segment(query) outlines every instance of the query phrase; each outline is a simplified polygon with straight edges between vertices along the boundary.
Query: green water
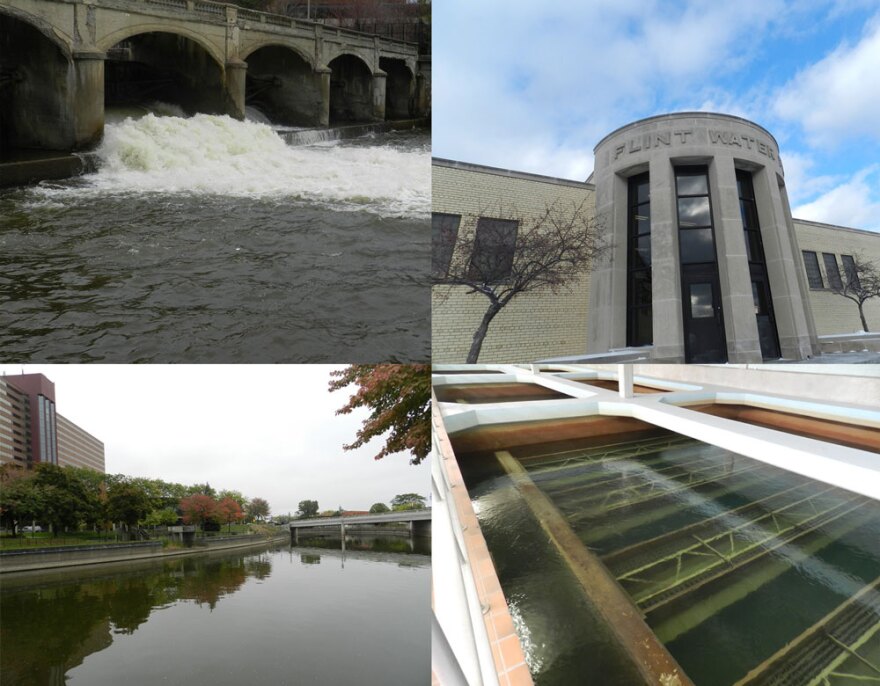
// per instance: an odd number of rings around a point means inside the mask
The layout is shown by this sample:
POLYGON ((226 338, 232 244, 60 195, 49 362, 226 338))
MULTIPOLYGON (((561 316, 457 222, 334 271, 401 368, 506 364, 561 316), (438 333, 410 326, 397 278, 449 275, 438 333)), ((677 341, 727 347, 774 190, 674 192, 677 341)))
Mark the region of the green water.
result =
POLYGON ((4 575, 0 598, 0 684, 13 686, 184 684, 188 686, 227 684, 428 684, 430 677, 430 557, 426 555, 339 551, 284 547, 249 553, 214 553, 161 562, 69 568, 55 573, 4 575))
MULTIPOLYGON (((880 507, 878 503, 686 438, 636 453, 637 442, 616 453, 595 447, 596 440, 571 441, 509 451, 523 463, 537 486, 549 497, 581 541, 600 558, 644 614, 647 622, 697 686, 725 686, 733 683, 834 610, 880 574, 880 507)), ((639 684, 627 669, 624 657, 589 611, 578 584, 544 533, 524 499, 490 453, 457 455, 537 683, 639 684)))

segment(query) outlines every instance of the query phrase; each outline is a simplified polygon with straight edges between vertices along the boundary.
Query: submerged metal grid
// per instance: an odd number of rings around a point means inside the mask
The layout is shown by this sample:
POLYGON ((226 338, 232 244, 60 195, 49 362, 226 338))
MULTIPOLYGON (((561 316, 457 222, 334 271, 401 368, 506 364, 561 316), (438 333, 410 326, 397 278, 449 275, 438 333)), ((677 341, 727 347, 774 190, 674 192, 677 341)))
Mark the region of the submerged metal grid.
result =
MULTIPOLYGON (((774 553, 809 555, 870 518, 869 498, 788 474, 795 482, 746 504, 606 554, 601 561, 645 616, 679 602, 700 603, 699 591, 714 584, 743 585, 736 573, 755 566, 761 584, 783 571, 774 553)), ((677 436, 528 456, 516 470, 509 453, 496 453, 508 473, 528 478, 540 491, 573 536, 571 526, 598 514, 631 516, 651 507, 657 515, 657 500, 680 497, 681 492, 702 490, 710 497, 721 487, 746 485, 748 479, 770 480, 784 471, 710 446, 699 446, 704 455, 688 454, 692 440, 677 436)), ((880 682, 880 667, 870 656, 880 656, 880 595, 876 591, 879 580, 862 593, 872 595, 872 603, 848 601, 832 615, 836 618, 832 628, 802 633, 789 647, 809 643, 799 658, 780 657, 745 684, 840 686, 880 682)), ((733 601, 713 601, 716 610, 733 601)), ((580 533, 580 543, 590 536, 590 529, 580 533)))

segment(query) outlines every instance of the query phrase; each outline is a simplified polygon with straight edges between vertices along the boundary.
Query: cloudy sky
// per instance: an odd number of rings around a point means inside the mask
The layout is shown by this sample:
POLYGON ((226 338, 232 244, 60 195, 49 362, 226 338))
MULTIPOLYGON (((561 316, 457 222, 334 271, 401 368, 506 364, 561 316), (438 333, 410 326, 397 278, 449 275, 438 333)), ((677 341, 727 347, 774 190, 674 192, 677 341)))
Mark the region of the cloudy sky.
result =
MULTIPOLYGON (((429 460, 416 467, 409 464, 409 456, 402 454, 373 460, 381 446, 374 441, 358 451, 344 452, 341 445, 352 441, 366 412, 335 416, 334 411, 348 402, 348 391, 327 392, 331 367, 319 365, 147 365, 24 365, 24 373, 42 373, 55 383, 57 411, 105 443, 106 471, 188 484, 209 482, 213 488, 238 490, 248 497, 262 497, 269 501, 273 515, 294 512, 302 499, 318 500, 321 509, 367 509, 376 502, 389 502, 396 494, 414 492, 429 496, 429 460)), ((23 366, 0 363, 0 373, 19 374, 23 366)))
POLYGON ((605 134, 633 120, 670 111, 703 110, 741 115, 766 127, 779 142, 795 217, 880 231, 880 0, 678 0, 549 0, 444 0, 433 4, 433 156, 585 181, 593 167, 592 148, 605 134))

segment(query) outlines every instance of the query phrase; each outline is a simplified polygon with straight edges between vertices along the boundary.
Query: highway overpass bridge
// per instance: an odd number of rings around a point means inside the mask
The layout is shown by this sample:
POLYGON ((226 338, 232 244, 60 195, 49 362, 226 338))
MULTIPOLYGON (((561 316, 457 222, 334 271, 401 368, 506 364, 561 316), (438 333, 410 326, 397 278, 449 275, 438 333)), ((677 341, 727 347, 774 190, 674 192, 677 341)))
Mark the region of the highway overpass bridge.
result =
POLYGON ((246 105, 254 104, 276 124, 323 127, 337 122, 376 121, 424 116, 429 110, 430 57, 419 57, 417 44, 325 25, 321 23, 248 10, 231 5, 195 0, 2 0, 0 10, 0 149, 29 148, 68 150, 85 148, 101 139, 105 105, 122 105, 158 101, 176 104, 189 114, 200 112, 244 118, 246 105))

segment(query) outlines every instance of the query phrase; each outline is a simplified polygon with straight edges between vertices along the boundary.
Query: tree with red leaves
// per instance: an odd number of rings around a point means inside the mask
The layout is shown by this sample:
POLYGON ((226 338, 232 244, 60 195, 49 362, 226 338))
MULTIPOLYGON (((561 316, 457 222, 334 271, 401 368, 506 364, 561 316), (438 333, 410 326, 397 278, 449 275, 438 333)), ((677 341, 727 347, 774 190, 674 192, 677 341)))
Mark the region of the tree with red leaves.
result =
POLYGON ((407 451, 412 455, 411 464, 417 465, 429 454, 431 446, 430 429, 430 365, 373 364, 369 365, 350 365, 344 369, 331 372, 331 376, 338 377, 330 381, 329 388, 331 392, 353 385, 359 386, 345 406, 337 410, 336 414, 350 414, 354 409, 364 407, 372 409, 370 417, 362 422, 362 427, 357 433, 355 441, 342 447, 347 451, 359 448, 374 438, 387 434, 384 446, 374 458, 378 460, 390 454, 407 451))
POLYGON ((211 520, 216 520, 218 516, 217 502, 208 495, 200 494, 194 494, 180 500, 179 506, 183 516, 183 520, 185 524, 195 524, 204 527, 205 522, 211 520))
POLYGON ((244 514, 240 506, 232 497, 227 497, 218 502, 216 506, 218 516, 222 521, 228 523, 228 531, 231 532, 231 522, 243 520, 244 514))

